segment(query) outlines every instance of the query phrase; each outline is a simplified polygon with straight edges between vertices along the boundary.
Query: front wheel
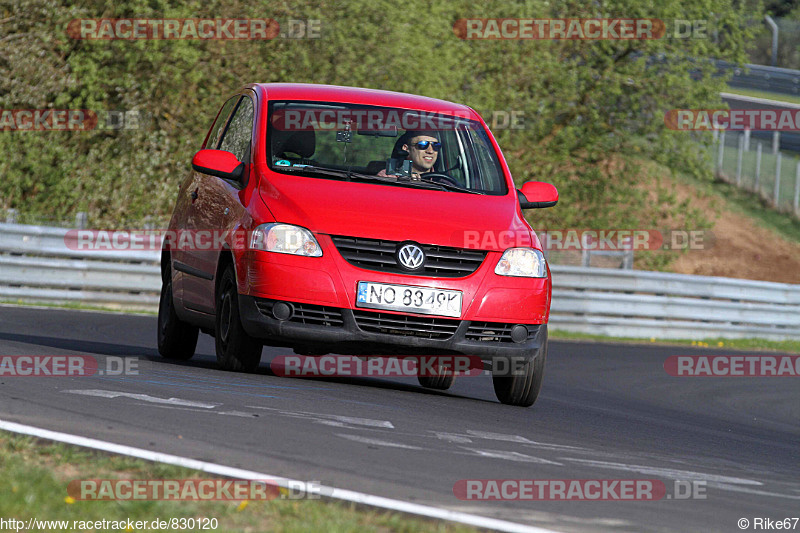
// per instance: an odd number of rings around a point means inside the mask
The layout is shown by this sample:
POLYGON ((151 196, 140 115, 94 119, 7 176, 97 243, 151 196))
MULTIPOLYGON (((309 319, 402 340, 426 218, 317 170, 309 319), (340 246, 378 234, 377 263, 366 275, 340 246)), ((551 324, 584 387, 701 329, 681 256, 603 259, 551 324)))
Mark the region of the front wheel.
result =
POLYGON ((180 321, 175 311, 172 290, 172 281, 171 276, 167 274, 167 278, 163 281, 159 304, 157 341, 159 354, 168 359, 181 360, 188 360, 194 355, 198 339, 199 329, 195 327, 180 321))
POLYGON ((527 358, 520 360, 514 357, 500 358, 495 358, 493 362, 493 383, 495 392, 498 399, 502 404, 527 407, 533 405, 537 399, 541 388, 544 372, 547 349, 547 339, 545 338, 533 361, 527 358))
POLYGON ((244 329, 241 323, 238 302, 238 293, 234 269, 232 265, 228 265, 224 271, 219 281, 216 298, 215 335, 215 342, 217 361, 220 367, 225 370, 236 371, 253 372, 258 368, 261 358, 262 344, 249 336, 244 329))

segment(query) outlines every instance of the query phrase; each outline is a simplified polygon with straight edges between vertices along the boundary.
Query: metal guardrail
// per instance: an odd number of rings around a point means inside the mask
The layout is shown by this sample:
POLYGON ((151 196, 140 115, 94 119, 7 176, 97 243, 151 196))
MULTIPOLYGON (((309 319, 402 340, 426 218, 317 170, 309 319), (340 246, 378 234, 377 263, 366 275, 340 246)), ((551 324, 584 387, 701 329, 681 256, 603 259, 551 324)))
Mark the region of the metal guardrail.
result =
POLYGON ((717 67, 724 71, 732 71, 733 75, 729 82, 729 86, 747 89, 751 89, 789 95, 800 95, 800 70, 790 69, 752 64, 745 64, 743 67, 735 64, 723 61, 717 61, 717 67))
POLYGON ((553 328, 588 333, 626 337, 680 339, 760 337, 776 340, 800 339, 800 285, 726 278, 666 273, 608 269, 593 269, 552 265, 553 287, 550 323, 553 328))
POLYGON ((47 303, 76 303, 152 311, 157 309, 161 283, 159 265, 160 255, 158 251, 133 251, 105 250, 81 251, 77 245, 75 230, 60 228, 0 223, 0 300, 18 300, 47 303))
MULTIPOLYGON (((651 338, 737 338, 758 337, 779 340, 800 338, 800 285, 643 271, 551 265, 554 284, 550 323, 552 328, 571 331, 627 337, 651 338)), ((80 252, 68 243, 68 230, 35 226, 0 224, 0 300, 22 300, 32 302, 68 302, 156 310, 160 287, 159 252, 109 251, 80 252)))

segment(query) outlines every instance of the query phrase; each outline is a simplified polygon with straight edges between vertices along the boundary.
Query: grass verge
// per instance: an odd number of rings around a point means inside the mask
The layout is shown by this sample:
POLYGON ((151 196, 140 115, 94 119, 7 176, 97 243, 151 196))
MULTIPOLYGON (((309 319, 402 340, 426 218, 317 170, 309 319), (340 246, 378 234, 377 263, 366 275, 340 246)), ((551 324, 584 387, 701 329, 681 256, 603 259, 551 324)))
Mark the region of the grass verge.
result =
POLYGON ((127 314, 136 314, 157 316, 157 310, 138 309, 128 308, 111 305, 107 306, 97 305, 90 305, 78 303, 66 302, 55 303, 53 302, 42 302, 19 300, 4 300, 0 299, 0 305, 7 305, 24 307, 61 309, 103 312, 113 312, 127 314))
POLYGON ((611 337, 607 336, 572 332, 556 329, 548 330, 548 336, 550 340, 583 340, 597 342, 683 346, 688 346, 708 348, 725 348, 735 350, 754 350, 796 353, 800 353, 800 341, 776 341, 756 338, 736 339, 710 338, 699 340, 680 339, 670 340, 653 338, 649 339, 626 337, 611 337))
MULTIPOLYGON (((67 484, 73 479, 197 479, 213 477, 193 470, 98 452, 64 444, 40 440, 7 432, 0 432, 0 478, 4 480, 0 505, 0 517, 26 521, 30 519, 69 521, 69 527, 64 531, 112 531, 104 529, 73 527, 75 521, 146 521, 204 517, 218 519, 217 532, 265 532, 321 531, 332 532, 392 531, 401 532, 472 532, 478 530, 464 525, 420 519, 397 513, 369 509, 335 501, 277 499, 270 501, 91 501, 73 500, 67 496, 67 484)), ((151 529, 126 529, 121 531, 151 531, 151 529)), ((47 530, 41 526, 31 531, 47 530)), ((201 531, 197 528, 181 531, 201 531)))
POLYGON ((738 95, 753 97, 790 103, 795 104, 800 104, 800 97, 796 96, 757 90, 728 87, 725 92, 738 95))

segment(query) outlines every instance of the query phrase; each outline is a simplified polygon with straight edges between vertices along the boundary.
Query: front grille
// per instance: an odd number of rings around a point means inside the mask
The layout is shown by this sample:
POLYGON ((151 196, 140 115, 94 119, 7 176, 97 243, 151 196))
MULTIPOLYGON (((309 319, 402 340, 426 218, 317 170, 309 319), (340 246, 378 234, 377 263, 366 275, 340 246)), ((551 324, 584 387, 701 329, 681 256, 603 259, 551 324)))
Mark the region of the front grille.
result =
POLYGON ((371 333, 414 336, 435 339, 446 339, 453 336, 461 321, 457 320, 428 317, 423 317, 376 312, 370 312, 353 310, 356 323, 361 330, 371 333))
MULTIPOLYGON (((465 340, 484 342, 505 342, 512 343, 511 331, 515 324, 483 322, 471 322, 465 335, 465 340)), ((530 326, 527 326, 528 332, 528 338, 531 338, 535 333, 530 326)))
POLYGON ((396 257, 396 251, 401 242, 393 241, 341 236, 330 236, 342 257, 352 265, 369 270, 401 274, 437 277, 464 277, 470 275, 478 269, 487 255, 486 251, 432 245, 420 244, 426 258, 423 268, 412 273, 404 270, 399 266, 396 257))
MULTIPOLYGON (((343 322, 341 309, 334 307, 329 307, 302 303, 288 302, 293 307, 294 311, 291 317, 286 321, 311 325, 315 325, 333 327, 343 327, 343 322)), ((258 300, 256 304, 260 312, 264 315, 273 318, 272 311, 273 305, 277 302, 270 300, 258 300)))
MULTIPOLYGON (((451 319, 358 310, 352 310, 353 316, 359 329, 368 333, 408 336, 445 340, 454 336, 462 321, 458 319, 451 319)), ((341 308, 292 302, 286 302, 293 307, 293 314, 287 321, 306 325, 332 327, 344 327, 343 313, 341 308)), ((466 341, 512 343, 511 330, 517 324, 485 322, 471 322, 467 328, 464 338, 466 341)), ((273 318, 272 310, 277 300, 256 299, 256 306, 262 315, 273 318)), ((529 339, 537 334, 537 325, 527 325, 529 339)))

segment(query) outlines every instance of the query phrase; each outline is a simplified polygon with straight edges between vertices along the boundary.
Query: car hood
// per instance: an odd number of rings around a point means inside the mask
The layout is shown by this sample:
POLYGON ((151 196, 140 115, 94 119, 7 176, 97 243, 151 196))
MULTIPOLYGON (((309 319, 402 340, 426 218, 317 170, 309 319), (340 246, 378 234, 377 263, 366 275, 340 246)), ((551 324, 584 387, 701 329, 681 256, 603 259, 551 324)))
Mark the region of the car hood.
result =
POLYGON ((514 195, 499 196, 481 195, 359 182, 276 174, 261 177, 259 191, 261 197, 277 221, 305 227, 316 233, 398 241, 410 240, 426 244, 502 251, 511 246, 532 246, 541 248, 538 240, 518 214, 517 200, 514 195))

